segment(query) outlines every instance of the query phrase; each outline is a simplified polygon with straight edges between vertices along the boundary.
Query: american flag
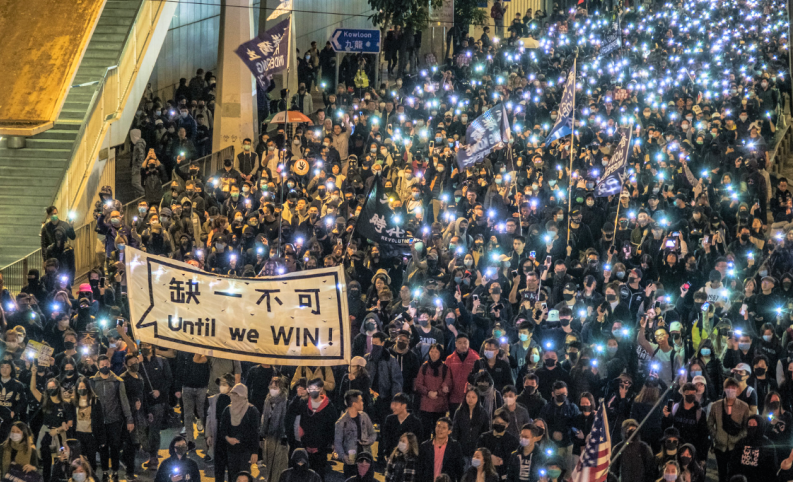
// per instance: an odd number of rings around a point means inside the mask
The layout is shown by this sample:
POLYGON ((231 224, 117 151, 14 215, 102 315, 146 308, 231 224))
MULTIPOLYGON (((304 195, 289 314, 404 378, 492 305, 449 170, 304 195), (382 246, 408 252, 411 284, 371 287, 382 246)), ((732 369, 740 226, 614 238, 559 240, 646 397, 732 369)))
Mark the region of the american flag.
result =
POLYGON ((600 410, 597 411, 585 449, 572 475, 573 482, 602 482, 606 480, 610 463, 611 455, 611 443, 605 404, 601 404, 600 410))

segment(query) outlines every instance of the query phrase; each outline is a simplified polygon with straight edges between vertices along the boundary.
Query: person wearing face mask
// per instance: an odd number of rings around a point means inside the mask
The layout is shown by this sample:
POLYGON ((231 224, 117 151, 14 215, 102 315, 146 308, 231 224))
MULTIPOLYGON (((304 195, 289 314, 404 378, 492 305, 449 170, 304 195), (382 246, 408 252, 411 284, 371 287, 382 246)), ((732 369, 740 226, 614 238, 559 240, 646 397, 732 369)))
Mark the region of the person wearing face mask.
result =
MULTIPOLYGON (((678 454, 678 446, 687 443, 697 448, 697 452, 704 455, 704 459, 697 460, 697 464, 702 460, 706 460, 710 444, 707 422, 707 414, 696 398, 697 388, 693 382, 686 382, 681 389, 683 400, 674 404, 670 412, 665 404, 663 411, 662 426, 665 430, 666 440, 662 454, 675 458, 678 454), (671 430, 675 430, 674 437, 669 436, 671 430), (670 439, 676 441, 673 449, 670 439)), ((666 460, 659 460, 660 464, 666 460)))
MULTIPOLYGON (((253 405, 248 402, 248 391, 245 385, 237 382, 229 393, 230 403, 224 411, 218 423, 217 438, 217 456, 226 460, 225 461, 230 480, 234 479, 238 473, 244 470, 249 470, 251 465, 257 463, 258 459, 257 451, 259 436, 258 430, 260 418, 260 413, 253 405)), ((225 471, 218 473, 216 468, 216 480, 225 476, 225 471)))
POLYGON ((261 422, 259 428, 259 436, 263 439, 262 458, 266 480, 275 480, 288 467, 289 452, 287 442, 285 420, 287 410, 289 393, 286 379, 277 375, 270 380, 268 394, 263 404, 261 422))
POLYGON ((112 372, 110 368, 111 364, 107 355, 100 355, 98 359, 99 372, 91 378, 91 388, 97 395, 102 405, 106 433, 115 435, 108 437, 106 445, 100 448, 100 455, 103 473, 109 473, 112 464, 112 473, 116 479, 120 463, 119 457, 122 441, 127 435, 121 433, 124 428, 127 432, 131 432, 135 429, 133 414, 130 407, 125 385, 123 380, 112 372))
POLYGON ((154 480, 156 482, 182 482, 200 480, 201 475, 197 463, 188 456, 188 443, 183 436, 175 436, 169 445, 169 457, 163 461, 156 474, 154 480))
MULTIPOLYGON (((473 366, 472 375, 484 370, 491 375, 495 389, 500 392, 505 387, 509 385, 514 385, 514 380, 511 368, 509 362, 503 357, 504 353, 500 349, 500 340, 493 338, 488 338, 483 344, 480 353, 481 357, 473 366)), ((469 381, 473 378, 469 376, 469 381)))
POLYGON ((324 393, 324 383, 319 377, 309 381, 307 385, 308 398, 305 403, 301 403, 299 409, 299 429, 296 435, 308 452, 309 463, 311 468, 316 470, 318 474, 324 474, 327 463, 328 447, 334 442, 335 424, 338 418, 337 410, 330 400, 324 393))
POLYGON ((416 436, 412 433, 404 433, 399 439, 398 445, 391 450, 387 461, 387 465, 384 473, 386 481, 393 482, 406 482, 415 479, 419 452, 419 445, 416 436))
POLYGON ((724 398, 711 404, 708 419, 708 425, 716 458, 719 477, 719 482, 725 482, 729 480, 731 459, 736 455, 735 447, 747 433, 745 428, 748 420, 751 415, 749 405, 737 398, 739 391, 738 383, 732 378, 727 378, 724 383, 724 398))
POLYGON ((32 434, 27 424, 21 421, 17 421, 11 424, 8 436, 0 446, 0 475, 5 476, 8 471, 10 464, 16 464, 21 467, 23 471, 27 473, 36 471, 39 464, 39 459, 32 434))
POLYGON ((752 370, 750 365, 746 363, 739 363, 736 367, 731 370, 733 379, 738 383, 738 399, 748 404, 752 414, 758 413, 758 394, 755 388, 748 385, 749 378, 752 374, 752 370))
POLYGON ((518 392, 516 387, 512 385, 507 385, 502 391, 502 397, 504 401, 504 405, 502 406, 503 416, 507 417, 507 431, 519 439, 521 428, 532 420, 526 408, 518 404, 518 392))
POLYGON ((367 362, 366 369, 373 379, 372 389, 379 394, 372 411, 372 418, 375 423, 382 423, 390 410, 390 401, 394 395, 403 391, 403 380, 402 373, 395 357, 384 347, 387 337, 383 332, 377 332, 372 337, 372 351, 364 356, 367 362))
POLYGON ((753 366, 752 374, 746 382, 748 386, 754 390, 758 403, 757 407, 758 413, 765 411, 764 403, 769 393, 778 391, 778 387, 776 379, 772 377, 768 370, 768 366, 776 366, 770 363, 768 358, 764 355, 758 355, 753 359, 752 368, 753 366))
POLYGON ((614 446, 612 452, 616 453, 621 451, 621 456, 613 461, 610 469, 619 480, 626 481, 630 480, 652 482, 655 478, 658 470, 652 450, 647 443, 641 440, 641 436, 638 431, 639 421, 630 418, 623 421, 621 425, 621 435, 622 441, 614 446), (625 446, 629 438, 630 442, 625 446))
MULTIPOLYGON (((86 457, 94 472, 96 469, 96 454, 100 446, 105 445, 108 435, 105 430, 103 411, 99 400, 91 388, 89 379, 81 376, 76 386, 75 394, 72 402, 77 414, 77 422, 75 428, 75 437, 80 443, 82 450, 82 455, 86 457)), ((128 469, 128 474, 132 473, 132 467, 128 469)))
POLYGON ((756 414, 747 418, 746 436, 735 445, 734 456, 730 458, 729 470, 730 476, 743 475, 748 482, 761 482, 771 480, 776 476, 779 466, 775 448, 771 442, 764 434, 766 422, 760 415, 756 414))
POLYGON ((573 447, 573 433, 574 421, 581 413, 578 407, 568 399, 568 388, 567 383, 560 381, 553 382, 550 401, 541 411, 540 416, 546 423, 547 429, 551 439, 553 440, 557 448, 556 454, 561 457, 566 461, 572 457, 573 447))
POLYGON ((151 471, 158 466, 159 461, 156 448, 160 446, 160 432, 164 424, 168 406, 168 400, 173 378, 170 365, 164 358, 156 354, 156 347, 148 343, 140 342, 140 352, 143 358, 139 372, 142 376, 146 395, 145 403, 148 421, 146 427, 149 452, 149 460, 146 465, 151 471))
MULTIPOLYGON (((207 400, 207 420, 205 428, 205 438, 207 445, 206 453, 204 460, 208 462, 213 460, 210 451, 217 458, 217 453, 214 449, 216 440, 218 421, 226 407, 230 404, 230 398, 228 394, 235 382, 233 374, 227 373, 215 381, 215 385, 219 386, 219 392, 209 396, 207 400)), ((224 470, 224 460, 217 459, 215 462, 216 470, 220 471, 224 470)), ((303 390, 305 393, 305 386, 303 390)))
MULTIPOLYGON (((477 442, 477 447, 486 449, 490 452, 492 463, 499 478, 500 479, 506 476, 509 462, 512 453, 520 447, 520 443, 519 438, 507 431, 509 420, 509 416, 505 413, 505 409, 501 408, 496 411, 493 417, 490 431, 482 434, 477 442)), ((476 460, 476 452, 473 459, 476 460)))
MULTIPOLYGON (((64 401, 61 394, 62 390, 57 380, 51 377, 44 383, 44 392, 40 391, 37 382, 37 376, 40 370, 36 362, 31 365, 30 391, 33 396, 41 405, 40 411, 41 421, 44 428, 43 435, 40 441, 40 448, 43 474, 47 474, 47 481, 51 472, 52 460, 52 451, 51 446, 62 446, 68 438, 73 437, 76 415, 74 406, 64 401)), ((31 439, 34 443, 36 439, 31 439)))

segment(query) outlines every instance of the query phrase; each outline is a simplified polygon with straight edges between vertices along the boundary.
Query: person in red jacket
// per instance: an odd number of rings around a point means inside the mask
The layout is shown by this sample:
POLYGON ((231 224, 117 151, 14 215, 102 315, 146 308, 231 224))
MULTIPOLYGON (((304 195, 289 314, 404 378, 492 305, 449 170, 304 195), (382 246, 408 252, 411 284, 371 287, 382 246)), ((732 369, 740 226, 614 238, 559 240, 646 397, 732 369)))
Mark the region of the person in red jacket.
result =
POLYGON ((448 356, 445 362, 451 372, 452 378, 452 386, 449 398, 449 405, 450 413, 455 413, 457 409, 464 400, 466 391, 468 377, 472 371, 475 362, 481 358, 475 350, 470 350, 469 336, 461 332, 456 336, 455 346, 455 350, 452 354, 448 356))
POLYGON ((452 385, 452 373, 441 357, 443 348, 441 344, 435 343, 429 349, 429 360, 422 365, 415 381, 415 390, 420 396, 420 403, 419 412, 424 433, 421 440, 429 439, 436 421, 445 415, 448 409, 448 400, 452 385))

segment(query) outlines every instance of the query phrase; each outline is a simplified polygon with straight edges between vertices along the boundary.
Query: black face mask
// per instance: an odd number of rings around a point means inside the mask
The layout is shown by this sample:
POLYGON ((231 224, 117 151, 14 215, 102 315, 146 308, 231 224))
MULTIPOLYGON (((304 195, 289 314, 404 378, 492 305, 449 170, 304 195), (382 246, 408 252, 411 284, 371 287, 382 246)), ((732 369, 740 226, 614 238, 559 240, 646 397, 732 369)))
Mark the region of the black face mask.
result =
POLYGON ((676 451, 678 446, 678 441, 674 440, 667 440, 665 443, 665 447, 667 451, 676 451))
POLYGON ((685 402, 688 403, 694 403, 697 396, 689 394, 688 395, 684 395, 685 402))
POLYGON ((607 301, 611 303, 617 301, 617 295, 613 294, 608 294, 606 297, 607 301))
POLYGON ((766 368, 758 367, 754 368, 754 370, 755 376, 764 376, 766 373, 766 368))
POLYGON ((99 371, 102 375, 106 375, 110 373, 110 368, 105 366, 100 368, 99 371))
POLYGON ((549 367, 554 367, 556 364, 556 360, 552 359, 548 358, 550 359, 545 359, 544 362, 545 366, 551 368, 549 367))
POLYGON ((556 403, 564 403, 567 397, 566 395, 562 394, 557 394, 559 395, 555 395, 554 398, 556 403))
POLYGON ((66 341, 65 343, 64 341, 64 346, 65 350, 73 350, 75 347, 75 343, 71 341, 66 341))
POLYGON ((503 432, 505 431, 507 426, 503 424, 495 423, 492 425, 494 432, 499 433, 503 432))
POLYGON ((691 457, 687 457, 681 456, 680 459, 681 465, 684 467, 686 467, 691 463, 692 459, 691 457))
POLYGON ((573 299, 574 295, 570 293, 565 293, 564 292, 563 297, 565 301, 569 301, 573 299))
POLYGON ((77 391, 79 396, 85 396, 88 394, 88 390, 86 389, 78 389, 77 391))
POLYGON ((59 388, 48 388, 47 391, 48 395, 52 397, 58 396, 60 392, 59 388))
POLYGON ((75 370, 70 370, 66 369, 68 370, 64 370, 64 375, 67 377, 71 377, 75 374, 75 370))

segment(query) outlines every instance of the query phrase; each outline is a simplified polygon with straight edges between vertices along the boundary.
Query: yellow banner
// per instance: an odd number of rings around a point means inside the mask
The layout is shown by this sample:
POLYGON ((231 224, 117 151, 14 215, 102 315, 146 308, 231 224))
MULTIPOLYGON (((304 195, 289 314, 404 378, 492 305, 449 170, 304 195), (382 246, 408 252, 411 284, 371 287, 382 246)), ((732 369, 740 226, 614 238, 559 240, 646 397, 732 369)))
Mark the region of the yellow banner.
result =
POLYGON ((328 366, 349 364, 351 348, 345 278, 342 267, 326 268, 261 278, 233 278, 205 272, 187 264, 127 247, 125 252, 127 288, 134 335, 140 340, 157 346, 216 357, 267 364, 328 366))

